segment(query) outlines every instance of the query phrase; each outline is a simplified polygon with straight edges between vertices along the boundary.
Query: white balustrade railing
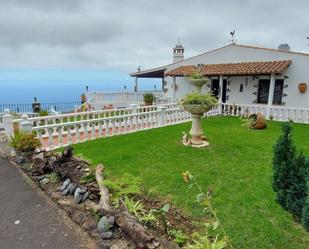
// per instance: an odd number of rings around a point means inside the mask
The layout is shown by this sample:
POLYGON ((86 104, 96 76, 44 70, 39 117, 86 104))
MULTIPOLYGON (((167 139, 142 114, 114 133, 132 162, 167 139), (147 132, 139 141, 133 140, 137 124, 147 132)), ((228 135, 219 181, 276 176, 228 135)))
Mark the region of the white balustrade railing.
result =
MULTIPOLYGON (((6 125, 8 128, 8 133, 12 131, 12 127, 13 123, 20 122, 20 129, 26 131, 35 131, 44 148, 53 149, 102 137, 106 137, 123 134, 186 122, 191 120, 191 115, 175 104, 156 106, 136 106, 128 108, 75 113, 41 117, 28 118, 28 116, 23 116, 23 120, 12 120, 12 117, 6 120, 11 120, 10 124, 6 121, 6 125)), ((248 116, 259 112, 266 116, 268 111, 271 119, 281 121, 293 120, 294 122, 309 123, 309 109, 288 108, 273 106, 268 110, 266 105, 244 105, 224 103, 212 109, 203 116, 207 117, 220 115, 248 117, 248 116)))
POLYGON ((98 138, 102 137, 106 137, 123 134, 165 126, 189 121, 192 118, 190 114, 179 108, 170 108, 162 107, 155 110, 145 112, 124 114, 120 116, 100 117, 96 118, 56 124, 50 124, 31 127, 33 131, 35 131, 38 137, 41 141, 44 147, 51 149, 53 149, 98 138))
MULTIPOLYGON (((145 93, 148 93, 146 92, 131 92, 127 91, 119 92, 104 92, 96 91, 94 92, 89 92, 88 91, 87 96, 90 101, 89 102, 95 110, 100 110, 104 108, 104 106, 108 105, 112 105, 116 107, 121 106, 127 106, 131 104, 136 104, 140 105, 144 102, 143 98, 145 93)), ((165 103, 170 102, 166 99, 164 99, 164 93, 160 91, 152 91, 151 93, 153 94, 158 101, 158 105, 160 103, 165 103)))
MULTIPOLYGON (((294 108, 278 106, 271 106, 269 112, 269 119, 280 121, 292 121, 298 123, 309 123, 309 108, 294 108)), ((252 114, 260 113, 267 117, 267 105, 250 105, 236 104, 222 103, 222 114, 230 116, 244 116, 246 117, 252 114)))
MULTIPOLYGON (((133 105, 135 106, 125 108, 117 109, 111 109, 94 111, 80 112, 64 114, 60 114, 48 116, 33 117, 28 119, 33 123, 33 126, 48 125, 57 124, 70 122, 74 122, 82 120, 88 120, 108 117, 117 116, 122 116, 127 114, 140 113, 145 112, 154 111, 158 109, 159 105, 143 106, 139 106, 133 105)), ((164 107, 169 109, 177 107, 177 104, 173 103, 164 105, 164 107)), ((12 121, 15 123, 20 123, 23 119, 16 119, 12 121)))

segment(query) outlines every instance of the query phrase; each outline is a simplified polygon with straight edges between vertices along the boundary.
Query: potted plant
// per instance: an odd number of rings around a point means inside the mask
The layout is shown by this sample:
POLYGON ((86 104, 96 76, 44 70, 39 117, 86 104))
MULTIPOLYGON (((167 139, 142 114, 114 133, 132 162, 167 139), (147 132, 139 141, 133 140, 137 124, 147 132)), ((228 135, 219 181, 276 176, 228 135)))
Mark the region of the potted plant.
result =
POLYGON ((190 143, 195 146, 200 147, 209 146, 208 142, 207 142, 202 139, 203 137, 203 133, 201 125, 201 119, 202 115, 217 105, 217 99, 209 93, 205 94, 198 93, 194 92, 195 93, 190 93, 186 95, 184 99, 182 100, 182 104, 184 108, 187 112, 191 113, 192 121, 192 125, 191 129, 189 133, 190 134, 192 138, 191 137, 190 143))
POLYGON ((147 106, 148 105, 152 105, 155 98, 154 94, 150 93, 145 93, 143 96, 145 105, 147 106))
POLYGON ((208 82, 207 78, 200 72, 202 71, 197 71, 197 70, 195 71, 191 74, 190 75, 188 78, 188 79, 190 83, 191 84, 196 87, 197 92, 199 92, 200 94, 202 86, 208 82))
POLYGON ((34 134, 30 133, 21 133, 20 137, 21 136, 19 141, 17 145, 17 149, 21 152, 22 156, 29 156, 33 155, 35 149, 41 147, 41 143, 40 141, 34 134))

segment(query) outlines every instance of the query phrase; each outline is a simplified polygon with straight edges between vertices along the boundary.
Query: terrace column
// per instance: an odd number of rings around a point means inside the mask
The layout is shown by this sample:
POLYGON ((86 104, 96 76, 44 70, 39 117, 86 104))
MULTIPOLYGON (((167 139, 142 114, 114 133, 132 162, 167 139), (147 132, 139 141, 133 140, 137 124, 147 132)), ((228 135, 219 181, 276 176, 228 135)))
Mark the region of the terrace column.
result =
POLYGON ((139 78, 135 77, 135 82, 134 91, 137 92, 138 90, 138 79, 139 78))
POLYGON ((275 75, 273 74, 271 74, 270 83, 268 98, 267 113, 267 114, 266 118, 268 119, 271 113, 271 107, 273 103, 273 99, 275 84, 275 75))
POLYGON ((173 76, 173 99, 175 103, 176 101, 176 78, 177 77, 173 76))
POLYGON ((221 74, 219 77, 219 94, 218 99, 219 97, 218 101, 219 107, 219 114, 222 114, 222 103, 223 87, 223 77, 221 74))

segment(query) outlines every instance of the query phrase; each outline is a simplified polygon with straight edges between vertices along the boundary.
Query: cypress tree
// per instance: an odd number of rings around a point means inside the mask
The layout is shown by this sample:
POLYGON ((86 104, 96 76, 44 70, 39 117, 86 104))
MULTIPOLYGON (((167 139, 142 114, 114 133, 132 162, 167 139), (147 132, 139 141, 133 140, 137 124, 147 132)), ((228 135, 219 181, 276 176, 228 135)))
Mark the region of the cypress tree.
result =
POLYGON ((302 217, 302 211, 304 207, 307 195, 306 174, 306 160, 303 154, 301 153, 294 159, 294 163, 292 164, 293 168, 291 168, 290 174, 291 186, 289 186, 287 190, 286 205, 287 210, 291 212, 293 215, 299 219, 302 217))
POLYGON ((295 147, 292 139, 291 128, 290 123, 284 123, 282 126, 282 134, 280 135, 274 148, 273 168, 273 172, 272 187, 276 194, 276 199, 279 204, 285 209, 287 209, 287 200, 288 190, 292 184, 292 179, 290 178, 291 174, 291 170, 293 167, 295 155, 295 147))
MULTIPOLYGON (((306 200, 304 207, 302 211, 302 215, 301 222, 305 229, 309 232, 309 195, 308 194, 306 200)), ((308 192, 309 193, 309 179, 308 178, 307 185, 307 194, 308 192)))

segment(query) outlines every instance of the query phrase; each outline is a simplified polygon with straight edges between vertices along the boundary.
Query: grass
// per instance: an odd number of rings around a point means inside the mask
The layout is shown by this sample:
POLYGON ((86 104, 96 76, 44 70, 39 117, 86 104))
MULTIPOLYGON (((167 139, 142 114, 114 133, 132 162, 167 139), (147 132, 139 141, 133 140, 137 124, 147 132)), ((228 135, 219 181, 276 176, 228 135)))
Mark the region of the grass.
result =
MULTIPOLYGON (((195 193, 187 193, 187 187, 180 176, 183 171, 190 170, 206 190, 210 186, 214 192, 214 204, 222 224, 233 241, 238 248, 263 249, 273 248, 288 249, 308 248, 309 242, 309 236, 299 224, 294 222, 290 214, 285 211, 274 201, 275 197, 271 187, 272 167, 272 148, 281 130, 281 124, 277 122, 269 122, 267 130, 249 130, 241 126, 242 120, 230 117, 224 118, 217 117, 203 121, 204 133, 208 136, 211 147, 207 149, 197 149, 183 146, 180 142, 182 135, 182 131, 188 131, 190 127, 189 123, 172 126, 103 139, 96 140, 74 146, 76 153, 81 153, 88 158, 95 164, 104 163, 107 175, 118 176, 128 173, 141 177, 146 191, 154 191, 163 197, 167 197, 176 205, 192 215, 199 216, 200 209, 194 205, 195 193)), ((309 137, 309 125, 293 124, 294 136, 297 147, 309 155, 309 137)))

